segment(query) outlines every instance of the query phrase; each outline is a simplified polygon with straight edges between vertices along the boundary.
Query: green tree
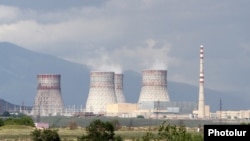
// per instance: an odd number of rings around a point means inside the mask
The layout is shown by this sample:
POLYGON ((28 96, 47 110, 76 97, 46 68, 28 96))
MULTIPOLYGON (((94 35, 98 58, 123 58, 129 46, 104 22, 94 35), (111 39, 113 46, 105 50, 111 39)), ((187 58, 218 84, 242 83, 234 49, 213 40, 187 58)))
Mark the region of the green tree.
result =
POLYGON ((20 125, 25 125, 34 127, 34 122, 32 118, 28 116, 24 116, 20 117, 17 121, 17 123, 20 125))
POLYGON ((45 130, 36 129, 35 130, 30 133, 32 134, 30 134, 33 141, 61 141, 60 137, 57 130, 43 129, 45 130))
POLYGON ((146 135, 145 134, 142 138, 143 141, 150 141, 157 140, 155 135, 151 132, 147 132, 146 135))
POLYGON ((4 111, 2 114, 3 117, 9 117, 10 115, 11 114, 7 111, 4 111))
POLYGON ((121 128, 121 126, 119 120, 115 119, 116 120, 112 120, 111 123, 113 126, 115 130, 117 130, 121 128))
POLYGON ((21 116, 23 117, 15 118, 11 117, 7 118, 4 122, 5 125, 23 125, 30 126, 34 127, 34 123, 32 118, 28 116, 21 116))
POLYGON ((113 124, 110 122, 104 122, 98 119, 93 121, 92 121, 89 126, 86 127, 87 133, 87 135, 83 135, 83 136, 78 138, 78 141, 122 141, 122 138, 119 136, 115 136, 114 129, 115 131, 113 124))
POLYGON ((193 134, 187 131, 185 125, 183 124, 178 125, 180 126, 172 125, 168 124, 165 120, 160 126, 158 129, 158 133, 156 134, 152 134, 151 132, 145 133, 147 134, 143 136, 143 141, 203 141, 203 136, 201 134, 197 134, 193 133, 193 134))
POLYGON ((4 122, 2 118, 0 118, 0 127, 3 126, 4 126, 4 122))
POLYGON ((177 127, 176 125, 172 125, 165 123, 167 122, 162 122, 164 123, 159 127, 158 132, 159 138, 162 139, 166 139, 168 141, 191 141, 191 137, 189 133, 188 134, 184 125, 177 127))
POLYGON ((32 131, 30 135, 33 141, 43 141, 42 138, 42 130, 34 129, 36 130, 32 131))

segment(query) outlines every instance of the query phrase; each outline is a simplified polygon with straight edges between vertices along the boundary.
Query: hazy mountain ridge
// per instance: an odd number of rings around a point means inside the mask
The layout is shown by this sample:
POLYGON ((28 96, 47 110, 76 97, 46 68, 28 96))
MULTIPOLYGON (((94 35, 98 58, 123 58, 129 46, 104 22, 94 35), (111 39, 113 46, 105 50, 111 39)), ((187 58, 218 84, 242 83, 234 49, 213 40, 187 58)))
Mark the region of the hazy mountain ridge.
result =
MULTIPOLYGON (((87 66, 67 61, 54 56, 51 56, 46 54, 42 54, 28 50, 13 44, 4 42, 5 43, 0 43, 0 92, 0 98, 4 99, 12 103, 19 105, 23 104, 32 106, 33 104, 36 93, 37 81, 36 74, 51 73, 61 74, 61 82, 62 94, 65 105, 79 105, 85 106, 86 101, 89 89, 89 70, 87 66)), ((206 100, 205 102, 211 106, 211 110, 218 110, 220 104, 219 102, 222 98, 223 109, 246 109, 248 105, 248 101, 239 97, 236 97, 235 94, 218 92, 213 90, 205 89, 205 94, 206 100), (238 101, 235 105, 234 103, 238 101)), ((183 101, 196 102, 198 99, 198 88, 199 87, 176 82, 168 81, 168 90, 171 101, 183 101)), ((124 92, 127 102, 133 103, 138 101, 141 85, 141 74, 134 71, 126 70, 128 71, 124 71, 124 92)))

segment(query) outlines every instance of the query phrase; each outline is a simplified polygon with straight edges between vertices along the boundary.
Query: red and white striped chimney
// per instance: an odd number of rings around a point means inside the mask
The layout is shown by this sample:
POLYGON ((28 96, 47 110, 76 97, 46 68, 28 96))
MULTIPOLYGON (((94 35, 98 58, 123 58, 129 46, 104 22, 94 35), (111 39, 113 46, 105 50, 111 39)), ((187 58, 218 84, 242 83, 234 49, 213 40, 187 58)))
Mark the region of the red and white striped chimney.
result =
POLYGON ((204 65, 203 67, 204 63, 204 49, 202 44, 200 47, 200 66, 199 81, 199 92, 198 107, 198 118, 202 118, 201 119, 205 117, 205 104, 204 99, 205 101, 204 96, 204 65))

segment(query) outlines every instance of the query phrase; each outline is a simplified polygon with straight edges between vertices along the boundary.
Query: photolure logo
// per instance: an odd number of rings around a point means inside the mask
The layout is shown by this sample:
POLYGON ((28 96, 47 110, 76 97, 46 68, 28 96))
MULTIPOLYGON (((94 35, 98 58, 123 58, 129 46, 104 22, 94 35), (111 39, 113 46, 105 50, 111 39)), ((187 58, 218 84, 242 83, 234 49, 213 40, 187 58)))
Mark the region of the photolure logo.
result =
POLYGON ((211 141, 213 139, 239 139, 241 141, 249 141, 250 139, 250 125, 204 125, 204 141, 211 141))

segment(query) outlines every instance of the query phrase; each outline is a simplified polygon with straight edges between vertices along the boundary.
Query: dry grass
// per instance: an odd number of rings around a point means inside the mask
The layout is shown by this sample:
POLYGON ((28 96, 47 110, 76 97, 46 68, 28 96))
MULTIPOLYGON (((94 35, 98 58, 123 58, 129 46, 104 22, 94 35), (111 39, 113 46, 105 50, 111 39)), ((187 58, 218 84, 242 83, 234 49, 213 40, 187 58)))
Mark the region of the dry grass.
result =
MULTIPOLYGON (((4 126, 0 128, 0 141, 31 141, 30 134, 35 128, 24 126, 20 126, 14 125, 16 126, 4 126)), ((68 129, 70 128, 51 128, 59 131, 58 132, 58 133, 62 141, 77 141, 77 137, 79 137, 86 133, 86 132, 84 129, 80 128, 73 130, 68 129)), ((136 139, 142 137, 146 131, 128 131, 122 130, 124 131, 116 131, 115 135, 120 135, 122 138, 127 139, 136 139)))

